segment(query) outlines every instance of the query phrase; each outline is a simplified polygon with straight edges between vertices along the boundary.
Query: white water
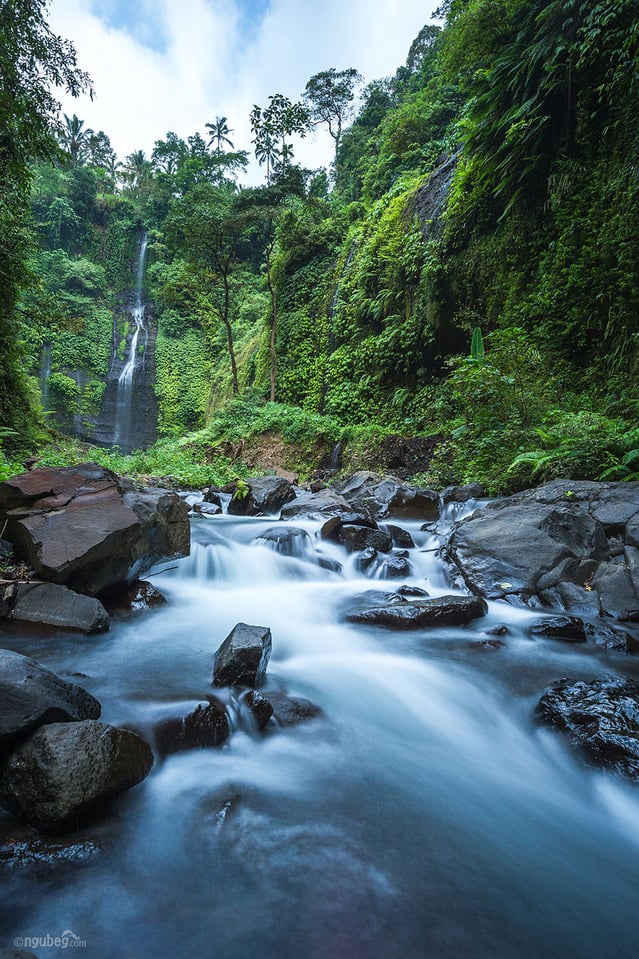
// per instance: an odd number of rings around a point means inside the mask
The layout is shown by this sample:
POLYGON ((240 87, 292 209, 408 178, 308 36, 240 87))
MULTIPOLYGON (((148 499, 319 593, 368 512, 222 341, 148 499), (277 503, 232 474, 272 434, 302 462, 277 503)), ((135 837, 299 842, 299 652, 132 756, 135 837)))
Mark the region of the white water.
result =
POLYGON ((134 326, 128 345, 124 365, 118 379, 118 387, 114 433, 114 445, 120 445, 124 451, 129 451, 133 409, 133 391, 135 374, 144 361, 148 338, 148 331, 145 326, 145 308, 143 300, 143 282, 148 238, 146 232, 141 239, 137 267, 135 301, 130 313, 134 326), (142 350, 139 349, 141 337, 144 337, 142 350))
MULTIPOLYGON (((81 682, 103 702, 105 719, 146 729, 167 706, 207 696, 215 649, 238 620, 271 627, 273 648, 267 687, 307 697, 322 707, 326 719, 259 738, 236 730, 226 748, 178 754, 157 765, 147 781, 118 800, 116 817, 88 829, 104 846, 97 860, 44 876, 26 872, 12 875, 4 901, 11 913, 10 937, 70 928, 86 942, 90 957, 192 957, 291 959, 400 959, 629 959, 637 955, 636 887, 639 881, 639 798, 635 789, 613 775, 586 768, 557 735, 534 726, 532 709, 547 683, 563 675, 586 677, 629 667, 627 659, 527 636, 531 612, 493 603, 487 618, 467 627, 402 633, 344 624, 341 612, 355 593, 398 585, 359 576, 342 547, 318 540, 316 522, 291 523, 307 532, 286 556, 263 536, 277 521, 223 517, 195 520, 193 556, 160 568, 153 580, 171 602, 159 611, 113 624, 112 632, 96 639, 34 636, 19 647, 62 673, 84 672, 81 682), (508 625, 504 648, 482 653, 474 645, 496 624, 508 625), (318 552, 342 564, 341 574, 318 565, 318 552)), ((411 581, 435 595, 450 591, 429 534, 406 522, 418 545, 410 551, 411 581)))

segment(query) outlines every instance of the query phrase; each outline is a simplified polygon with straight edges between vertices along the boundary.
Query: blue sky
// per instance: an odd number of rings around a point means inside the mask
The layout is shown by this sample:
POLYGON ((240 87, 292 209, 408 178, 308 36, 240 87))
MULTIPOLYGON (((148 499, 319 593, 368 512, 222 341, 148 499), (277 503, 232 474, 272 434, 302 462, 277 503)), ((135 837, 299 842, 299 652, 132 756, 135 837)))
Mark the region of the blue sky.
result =
MULTIPOLYGON (((439 0, 50 0, 49 19, 56 32, 74 41, 81 66, 91 74, 97 97, 62 101, 65 113, 76 113, 89 127, 106 131, 121 158, 140 148, 150 155, 154 142, 171 130, 183 137, 199 131, 218 114, 228 117, 236 147, 251 150, 248 115, 253 103, 265 104, 269 95, 279 92, 297 100, 309 78, 321 69, 355 67, 369 80, 389 75, 405 60, 411 41, 429 19, 439 0)), ((296 158, 311 168, 330 163, 333 147, 328 135, 317 134, 296 145, 296 158)), ((255 181, 262 173, 254 169, 251 176, 255 181)))

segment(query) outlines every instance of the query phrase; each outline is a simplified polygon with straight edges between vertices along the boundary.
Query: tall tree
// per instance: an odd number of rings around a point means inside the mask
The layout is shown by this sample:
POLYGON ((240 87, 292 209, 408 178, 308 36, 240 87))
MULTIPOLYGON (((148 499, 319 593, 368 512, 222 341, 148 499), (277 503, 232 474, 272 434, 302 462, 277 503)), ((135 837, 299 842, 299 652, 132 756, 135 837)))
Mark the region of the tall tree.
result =
POLYGON ((281 94, 269 95, 269 104, 265 109, 255 104, 250 115, 250 121, 256 158, 260 164, 266 163, 266 172, 267 186, 271 183, 273 172, 279 162, 285 169, 294 155, 290 138, 296 134, 304 138, 309 130, 310 118, 308 109, 302 102, 294 102, 281 94))
POLYGON ((26 435, 30 418, 31 400, 23 372, 18 341, 16 308, 19 292, 27 283, 26 263, 28 236, 26 221, 32 172, 30 165, 34 159, 52 159, 58 150, 54 134, 60 106, 53 91, 58 87, 75 96, 90 88, 89 76, 77 68, 76 54, 72 44, 55 35, 45 20, 45 0, 5 0, 0 6, 0 250, 0 426, 13 428, 26 435))
POLYGON ((219 156, 224 150, 224 144, 228 145, 232 150, 234 145, 228 135, 233 132, 228 126, 226 117, 222 117, 216 116, 215 123, 206 123, 205 126, 210 134, 210 138, 208 142, 209 147, 216 143, 216 152, 219 156))
POLYGON ((363 78, 354 67, 339 72, 334 67, 316 74, 307 82, 303 96, 309 110, 312 121, 316 124, 325 123, 335 143, 335 158, 337 159, 344 124, 353 116, 353 108, 356 92, 363 82, 363 78))
POLYGON ((60 144, 69 156, 71 168, 75 168, 81 165, 88 157, 90 148, 90 142, 95 133, 92 129, 84 127, 84 121, 79 119, 76 113, 71 117, 63 113, 64 121, 60 128, 58 136, 60 144))

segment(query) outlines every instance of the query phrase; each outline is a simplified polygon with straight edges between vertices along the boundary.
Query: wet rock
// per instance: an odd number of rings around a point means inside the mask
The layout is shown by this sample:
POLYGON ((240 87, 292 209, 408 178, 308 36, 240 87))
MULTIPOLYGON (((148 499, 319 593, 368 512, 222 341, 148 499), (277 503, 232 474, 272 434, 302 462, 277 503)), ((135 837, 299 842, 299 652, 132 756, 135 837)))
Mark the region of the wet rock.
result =
POLYGON ((222 513, 221 507, 211 503, 201 502, 203 503, 195 503, 192 507, 192 513, 207 516, 216 516, 222 513))
POLYGON ((551 638, 573 643, 584 643, 587 638, 585 626, 583 620, 577 617, 565 616, 555 616, 542 619, 530 625, 529 630, 532 635, 547 638, 551 638))
POLYGON ((485 630, 486 634, 493 636, 501 636, 510 634, 510 630, 506 625, 502 624, 498 624, 485 630))
POLYGON ((269 693, 269 699, 273 708, 273 716, 279 726, 284 727, 291 727, 323 716, 324 714, 320 707, 305 698, 299 697, 290 697, 283 693, 269 693))
POLYGON ((14 826, 10 832, 0 837, 0 865, 17 870, 32 868, 55 867, 65 864, 77 864, 94 859, 101 851, 100 845, 93 839, 55 839, 47 838, 26 827, 14 826))
POLYGON ((572 745, 582 751, 592 762, 614 770, 624 776, 634 780, 639 779, 639 684, 631 680, 612 677, 605 677, 589 682, 573 682, 564 678, 546 691, 539 701, 536 711, 537 718, 544 723, 565 731, 569 734, 572 745))
POLYGON ((372 548, 380 552, 390 552, 392 548, 392 540, 390 535, 386 532, 365 526, 351 525, 342 525, 339 530, 338 535, 339 540, 346 548, 348 552, 357 552, 368 548, 372 548))
POLYGON ((428 597, 429 593, 424 589, 420 587, 411 585, 402 585, 397 589, 397 593, 403 597, 414 597, 418 598, 423 597, 428 597))
POLYGON ((240 499, 234 495, 231 499, 227 508, 229 515, 250 515, 257 516, 278 514, 284 505, 296 496, 292 484, 285 478, 278 476, 265 476, 248 479, 248 494, 240 499))
POLYGON ((360 552, 355 558, 354 563, 355 569, 359 572, 365 572, 374 563, 378 556, 377 550, 370 546, 360 552))
POLYGON ((361 609, 346 616, 347 622, 384 626, 399 629, 413 629, 427 627, 450 626, 462 625, 487 614, 488 608, 484 600, 479 597, 468 597, 447 595, 439 597, 409 602, 400 596, 400 602, 361 609))
POLYGON ((258 692, 254 690, 250 690, 240 698, 240 707, 242 711, 247 713, 250 718, 252 724, 259 730, 264 730, 270 721, 274 711, 271 701, 263 696, 258 692))
POLYGON ((155 726, 153 734, 158 754, 162 757, 179 752, 195 749, 216 747, 223 744, 229 738, 230 730, 227 715, 224 706, 214 700, 199 703, 183 715, 164 719, 155 726))
POLYGON ((126 613, 146 611, 166 605, 167 601, 163 594, 152 584, 143 580, 137 580, 130 584, 123 584, 115 587, 103 594, 102 599, 110 610, 115 610, 126 613))
POLYGON ((98 599, 77 593, 64 586, 51 583, 20 583, 16 585, 11 616, 14 620, 36 623, 75 630, 89 634, 108 630, 110 623, 108 612, 98 599))
POLYGON ((189 554, 188 506, 177 494, 159 490, 137 490, 111 472, 93 463, 65 469, 43 468, 15 477, 0 484, 0 522, 6 522, 6 537, 14 543, 16 554, 30 564, 40 578, 94 596, 117 582, 134 579, 143 571, 163 558, 189 554))
POLYGON ((212 507, 217 507, 218 512, 221 512, 223 507, 222 505, 221 490, 214 487, 208 487, 203 492, 203 502, 212 507))
POLYGON ((485 639, 487 640, 473 641, 469 646, 474 650, 482 652, 488 652, 495 651, 504 647, 505 646, 504 642, 498 639, 485 639))
POLYGON ((57 831, 75 825, 79 817, 103 801, 141 782, 148 774, 153 764, 151 747, 133 732, 91 720, 70 723, 55 723, 41 727, 13 752, 0 771, 0 802, 16 817, 44 831, 57 831))
POLYGON ((32 659, 9 650, 0 650, 0 757, 4 756, 21 740, 38 727, 48 723, 71 722, 87 719, 98 719, 101 711, 100 703, 80 686, 65 681, 32 659))
POLYGON ((394 555, 384 560, 379 571, 380 578, 384 580, 393 579, 402 579, 410 576, 411 569, 409 561, 405 556, 394 555))
POLYGON ((262 684, 265 680, 272 647, 271 630, 266 627, 238 623, 224 641, 215 654, 213 684, 218 687, 231 686, 248 686, 254 688, 262 684))
POLYGON ((587 623, 585 626, 587 634, 593 640, 595 644, 601 648, 613 651, 627 653, 634 653, 639 651, 639 644, 636 639, 623 630, 598 623, 587 623))
POLYGON ((384 527, 391 537, 392 541, 394 547, 405 549, 410 549, 415 547, 414 541, 410 533, 401 527, 391 524, 385 524, 384 527))
POLYGON ((263 545, 282 555, 292 557, 300 557, 309 551, 312 546, 312 541, 308 533, 302 528, 282 525, 268 529, 253 541, 259 545, 263 545))
POLYGON ((333 516, 324 523, 320 530, 320 537, 337 543, 341 542, 339 533, 343 525, 353 525, 363 527, 367 527, 372 530, 376 530, 379 528, 376 522, 363 513, 345 513, 337 516, 333 516))
POLYGON ((434 491, 402 482, 395 477, 360 471, 352 476, 341 488, 341 492, 352 508, 364 511, 375 518, 396 517, 430 519, 437 519, 439 515, 439 497, 434 491))
POLYGON ((295 499, 287 503, 282 507, 281 516, 282 520, 297 518, 303 518, 320 519, 328 517, 339 516, 343 513, 349 513, 351 509, 347 501, 340 495, 332 489, 323 489, 316 493, 308 492, 298 494, 295 499))

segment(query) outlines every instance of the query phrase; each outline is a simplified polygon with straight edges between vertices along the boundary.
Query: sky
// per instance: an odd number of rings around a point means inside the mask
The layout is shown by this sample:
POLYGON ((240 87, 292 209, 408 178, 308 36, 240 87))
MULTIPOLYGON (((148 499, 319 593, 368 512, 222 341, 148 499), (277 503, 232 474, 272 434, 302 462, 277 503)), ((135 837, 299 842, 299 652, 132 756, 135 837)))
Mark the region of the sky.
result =
MULTIPOLYGON (((73 99, 59 95, 65 114, 77 114, 91 129, 106 131, 120 159, 140 148, 150 157, 155 142, 171 130, 184 138, 196 132, 206 135, 205 124, 225 115, 236 149, 251 150, 249 116, 253 104, 267 105, 269 95, 280 92, 293 100, 299 99, 309 78, 320 70, 354 67, 369 81, 392 75, 406 58, 410 44, 423 25, 429 22, 439 0, 49 0, 48 19, 54 32, 74 42, 80 66, 91 75, 96 97, 73 99)), ((333 142, 327 133, 316 133, 295 144, 295 160, 311 168, 328 165, 333 157, 333 142)), ((253 166, 247 181, 256 182, 264 173, 253 166)))

